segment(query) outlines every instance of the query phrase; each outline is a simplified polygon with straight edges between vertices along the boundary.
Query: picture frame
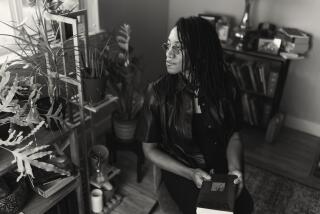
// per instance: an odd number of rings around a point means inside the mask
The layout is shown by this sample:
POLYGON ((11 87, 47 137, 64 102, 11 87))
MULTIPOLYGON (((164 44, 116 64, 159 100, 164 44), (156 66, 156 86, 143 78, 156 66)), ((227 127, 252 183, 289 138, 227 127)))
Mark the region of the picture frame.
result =
POLYGON ((259 38, 258 43, 258 51, 261 52, 267 53, 269 54, 278 55, 281 44, 281 40, 280 38, 268 39, 263 38, 259 38))
POLYGON ((228 38, 229 40, 229 35, 231 27, 231 17, 229 16, 223 15, 205 14, 199 14, 199 18, 200 17, 209 21, 216 29, 216 31, 221 42, 227 42, 228 38))

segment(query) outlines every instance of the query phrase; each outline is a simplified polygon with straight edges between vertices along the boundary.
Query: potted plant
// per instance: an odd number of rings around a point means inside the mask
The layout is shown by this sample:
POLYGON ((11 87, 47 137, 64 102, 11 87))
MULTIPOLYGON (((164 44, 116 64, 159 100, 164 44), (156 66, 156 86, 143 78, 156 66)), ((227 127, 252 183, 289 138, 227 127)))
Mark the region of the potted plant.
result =
POLYGON ((105 59, 106 53, 108 51, 109 39, 101 51, 95 47, 90 47, 88 50, 88 61, 87 66, 82 56, 81 69, 83 85, 84 97, 86 101, 92 104, 97 103, 105 98, 106 82, 107 77, 108 73, 105 59))
MULTIPOLYGON (((22 69, 26 71, 26 73, 33 78, 35 82, 40 82, 43 86, 41 92, 43 96, 36 101, 38 110, 41 116, 47 120, 47 124, 50 129, 55 130, 59 129, 64 113, 65 102, 60 95, 61 94, 60 89, 63 85, 60 79, 60 77, 63 72, 63 57, 69 52, 74 51, 73 47, 69 45, 68 41, 65 41, 63 46, 59 46, 54 43, 56 39, 50 39, 48 35, 47 28, 50 23, 46 23, 43 17, 43 13, 39 7, 37 7, 36 20, 36 27, 34 28, 23 23, 19 25, 15 26, 4 22, 0 22, 12 28, 16 32, 15 35, 4 34, 0 34, 0 36, 9 36, 15 38, 17 50, 5 46, 1 46, 10 51, 18 56, 18 59, 12 61, 16 66, 20 65, 22 69)), ((78 79, 64 76, 64 78, 69 78, 75 81, 78 79)), ((58 32, 54 32, 55 37, 58 32)))
POLYGON ((108 68, 109 75, 107 83, 109 89, 115 93, 118 97, 118 108, 113 114, 112 118, 115 135, 119 138, 125 140, 129 140, 133 138, 136 129, 137 117, 143 103, 143 97, 141 91, 141 83, 140 79, 141 75, 141 70, 138 65, 138 58, 133 53, 133 49, 130 45, 131 27, 127 24, 123 24, 120 28, 118 35, 116 37, 117 51, 112 51, 111 60, 109 55, 110 66, 108 68))
POLYGON ((35 107, 35 101, 40 97, 38 86, 30 82, 33 89, 28 98, 27 102, 22 104, 18 102, 18 100, 14 98, 20 88, 17 76, 11 79, 10 65, 9 67, 5 62, 0 69, 0 112, 9 112, 13 114, 0 120, 0 124, 10 123, 11 124, 16 124, 20 126, 30 126, 32 130, 28 133, 13 129, 8 129, 8 137, 4 139, 0 139, 0 148, 10 152, 14 157, 14 161, 17 165, 17 171, 21 174, 17 179, 18 182, 23 176, 29 175, 27 176, 33 177, 31 165, 49 171, 56 172, 62 174, 69 175, 70 172, 60 169, 52 164, 50 164, 39 161, 40 158, 50 155, 52 151, 47 151, 48 145, 40 146, 34 145, 34 141, 30 141, 27 145, 22 144, 31 137, 45 124, 44 120, 40 118, 35 107))

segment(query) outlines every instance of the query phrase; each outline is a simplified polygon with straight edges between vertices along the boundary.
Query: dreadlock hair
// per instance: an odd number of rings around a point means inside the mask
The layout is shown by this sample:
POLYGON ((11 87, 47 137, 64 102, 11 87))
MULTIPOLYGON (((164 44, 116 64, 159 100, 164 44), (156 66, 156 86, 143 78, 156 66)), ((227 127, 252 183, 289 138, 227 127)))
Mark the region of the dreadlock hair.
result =
POLYGON ((193 88, 200 87, 204 94, 212 103, 219 110, 219 101, 225 97, 225 88, 224 73, 225 69, 223 55, 223 51, 217 34, 215 29, 210 22, 200 17, 189 17, 187 18, 180 18, 176 24, 178 34, 178 38, 181 43, 183 48, 185 51, 185 58, 188 62, 188 68, 189 72, 187 77, 193 88))

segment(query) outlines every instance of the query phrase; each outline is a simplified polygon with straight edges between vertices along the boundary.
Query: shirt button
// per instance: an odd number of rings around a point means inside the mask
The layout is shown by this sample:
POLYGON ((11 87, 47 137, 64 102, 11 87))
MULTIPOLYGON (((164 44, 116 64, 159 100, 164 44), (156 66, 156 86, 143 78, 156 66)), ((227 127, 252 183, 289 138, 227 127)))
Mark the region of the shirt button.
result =
POLYGON ((212 142, 215 144, 213 145, 217 145, 217 142, 216 141, 212 142))
POLYGON ((208 125, 208 128, 211 129, 213 127, 210 125, 208 125))
POLYGON ((201 103, 201 106, 205 106, 205 103, 201 103))

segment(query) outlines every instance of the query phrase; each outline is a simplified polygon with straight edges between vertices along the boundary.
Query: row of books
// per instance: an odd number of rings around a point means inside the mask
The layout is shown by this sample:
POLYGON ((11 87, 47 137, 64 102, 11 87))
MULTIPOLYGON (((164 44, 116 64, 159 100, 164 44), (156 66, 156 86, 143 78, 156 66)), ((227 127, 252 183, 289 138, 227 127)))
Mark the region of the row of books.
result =
POLYGON ((238 83, 241 89, 246 91, 250 91, 262 94, 269 97, 274 97, 278 82, 279 78, 279 72, 273 70, 268 67, 266 63, 260 62, 255 62, 247 61, 243 62, 238 60, 230 63, 230 67, 231 71, 238 83))
POLYGON ((242 104, 243 118, 244 122, 245 122, 253 126, 261 126, 266 127, 271 116, 272 110, 272 104, 269 102, 263 101, 262 99, 255 96, 250 96, 249 94, 245 93, 242 96, 242 104))

